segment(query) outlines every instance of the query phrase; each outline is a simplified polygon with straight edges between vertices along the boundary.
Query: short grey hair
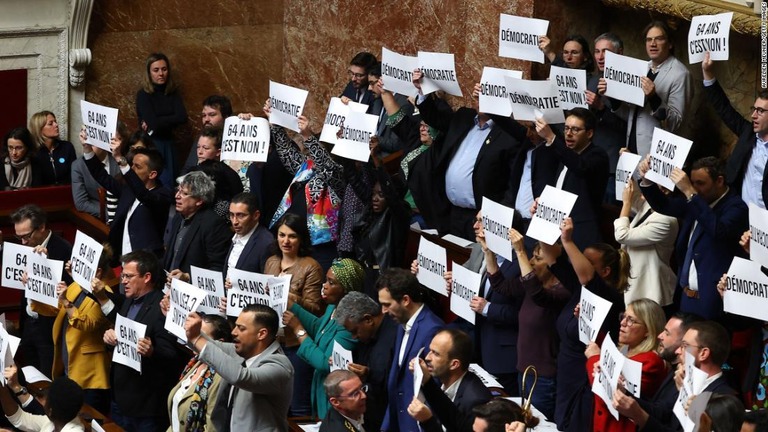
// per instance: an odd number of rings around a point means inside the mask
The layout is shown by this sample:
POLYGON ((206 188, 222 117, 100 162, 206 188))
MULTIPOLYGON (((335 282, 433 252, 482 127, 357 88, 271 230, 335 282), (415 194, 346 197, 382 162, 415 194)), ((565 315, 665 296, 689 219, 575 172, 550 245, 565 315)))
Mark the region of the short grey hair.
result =
POLYGON ((594 41, 595 46, 599 41, 604 40, 610 42, 613 47, 614 52, 617 53, 623 51, 623 47, 624 45, 622 40, 615 34, 610 32, 606 32, 598 36, 594 41))
POLYGON ((330 373, 325 379, 323 383, 324 389, 328 398, 341 396, 341 390, 340 383, 356 378, 356 374, 348 370, 337 370, 330 373))
POLYGON ((204 203, 213 203, 215 196, 215 182, 204 173, 200 171, 194 171, 177 178, 178 186, 186 186, 190 196, 203 200, 204 203))
POLYGON ((381 315, 381 306, 369 296, 362 292, 352 291, 343 297, 334 311, 334 318, 339 325, 344 326, 348 319, 353 324, 359 323, 365 315, 376 316, 381 315))

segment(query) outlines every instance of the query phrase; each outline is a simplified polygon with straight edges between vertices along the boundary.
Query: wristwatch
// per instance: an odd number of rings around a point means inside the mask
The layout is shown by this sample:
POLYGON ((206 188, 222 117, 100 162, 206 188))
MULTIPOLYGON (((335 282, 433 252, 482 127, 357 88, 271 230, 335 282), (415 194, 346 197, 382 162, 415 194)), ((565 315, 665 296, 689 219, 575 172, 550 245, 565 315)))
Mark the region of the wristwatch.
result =
POLYGON ((18 391, 14 393, 16 397, 26 394, 28 394, 28 391, 26 387, 20 387, 22 388, 18 391))
POLYGON ((295 333, 296 337, 299 338, 306 335, 307 333, 303 328, 295 333))

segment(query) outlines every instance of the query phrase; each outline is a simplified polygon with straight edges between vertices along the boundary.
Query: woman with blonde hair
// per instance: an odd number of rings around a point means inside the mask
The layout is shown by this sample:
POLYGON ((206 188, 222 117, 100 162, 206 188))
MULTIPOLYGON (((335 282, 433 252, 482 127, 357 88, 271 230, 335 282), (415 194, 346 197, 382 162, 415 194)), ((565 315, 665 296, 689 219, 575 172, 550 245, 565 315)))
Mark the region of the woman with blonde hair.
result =
POLYGON ((29 130, 37 147, 36 156, 41 172, 41 185, 62 185, 71 183, 71 165, 77 159, 77 155, 71 142, 60 139, 58 122, 54 113, 50 111, 43 111, 33 114, 29 121, 29 130))

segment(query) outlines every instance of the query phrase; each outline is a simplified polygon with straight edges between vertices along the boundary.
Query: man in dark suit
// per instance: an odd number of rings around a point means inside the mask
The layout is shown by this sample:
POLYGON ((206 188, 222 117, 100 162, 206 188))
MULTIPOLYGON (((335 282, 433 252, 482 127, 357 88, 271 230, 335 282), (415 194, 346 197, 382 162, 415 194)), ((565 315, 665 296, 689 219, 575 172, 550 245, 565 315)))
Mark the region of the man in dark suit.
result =
MULTIPOLYGON (((683 219, 675 248, 675 257, 679 265, 677 285, 681 311, 696 314, 708 319, 717 319, 723 315, 723 302, 716 288, 719 278, 727 271, 734 256, 744 254, 739 245, 741 234, 749 228, 747 204, 725 183, 725 169, 723 161, 711 156, 694 161, 690 178, 680 169, 674 168, 669 177, 683 194, 685 198, 670 198, 664 195, 655 184, 644 178, 640 184, 642 192, 652 208, 660 213, 683 219)), ((647 159, 640 163, 640 172, 643 177, 650 167, 647 159)))
POLYGON ((233 344, 216 341, 201 331, 202 320, 196 312, 190 314, 185 325, 187 339, 202 361, 214 368, 223 380, 218 395, 215 407, 207 407, 212 411, 212 420, 218 431, 288 431, 287 416, 293 388, 293 367, 283 352, 276 338, 279 324, 277 313, 269 306, 253 304, 245 307, 238 317, 232 333, 233 344))
POLYGON ((428 406, 421 402, 418 398, 414 398, 408 409, 409 414, 417 420, 425 432, 439 432, 443 430, 450 432, 467 431, 472 430, 474 419, 473 408, 489 401, 494 397, 490 391, 476 375, 468 370, 472 355, 472 342, 467 334, 457 329, 446 329, 436 333, 429 346, 430 350, 425 360, 417 359, 420 364, 413 366, 423 369, 422 391, 428 406), (439 380, 440 384, 432 378, 439 380))
POLYGON ((270 255, 270 247, 274 241, 274 236, 260 223, 260 212, 256 196, 250 193, 242 192, 231 199, 229 209, 229 215, 233 230, 235 234, 225 260, 227 270, 234 268, 251 272, 263 273, 264 264, 270 255))
POLYGON ((354 362, 348 365, 348 369, 358 375, 369 387, 367 394, 365 418, 365 425, 368 430, 379 431, 386 412, 388 398, 387 387, 387 379, 392 363, 398 327, 397 323, 387 314, 382 313, 381 306, 366 294, 361 292, 349 292, 340 302, 333 317, 339 324, 344 326, 350 333, 359 342, 353 352, 354 362))
MULTIPOLYGON (((391 367, 387 381, 388 401, 387 412, 380 430, 391 432, 404 432, 416 430, 418 426, 416 421, 408 414, 407 409, 413 398, 413 374, 408 367, 408 362, 419 354, 422 349, 428 351, 428 344, 436 333, 445 324, 424 303, 425 293, 414 275, 403 269, 391 268, 383 271, 376 285, 382 312, 387 314, 399 324, 391 367)), ((422 357, 427 353, 421 352, 422 357)))
POLYGON ((441 234, 450 233, 466 239, 474 238, 472 226, 476 212, 481 208, 483 196, 500 203, 508 190, 512 164, 521 146, 520 142, 495 125, 493 119, 473 108, 463 107, 454 112, 446 113, 438 108, 433 99, 425 97, 421 91, 422 72, 418 69, 413 72, 413 82, 419 92, 417 103, 423 121, 443 134, 444 139, 433 144, 432 152, 436 152, 435 182, 439 182, 439 195, 431 197, 433 210, 438 214, 444 215, 444 222, 436 227, 441 234))
POLYGON ((93 178, 104 188, 118 198, 118 204, 108 238, 116 257, 137 250, 150 250, 160 257, 163 249, 162 237, 168 217, 169 208, 173 200, 173 195, 170 189, 159 182, 158 178, 163 166, 162 157, 158 151, 147 149, 135 149, 130 168, 125 158, 118 158, 118 164, 123 176, 123 182, 118 181, 106 172, 103 165, 90 150, 89 146, 84 146, 83 158, 93 178))
POLYGON ((370 106, 373 101, 374 97, 373 93, 368 89, 368 74, 370 69, 376 64, 377 60, 375 56, 368 52, 358 52, 350 62, 348 69, 348 75, 350 80, 340 96, 344 102, 349 100, 370 106))
POLYGON ((375 427, 363 421, 367 405, 367 391, 372 387, 368 384, 364 384, 356 374, 348 370, 337 370, 330 373, 324 381, 324 387, 332 408, 322 421, 319 432, 365 432, 363 425, 370 431, 378 431, 375 427))
MULTIPOLYGON (((24 356, 25 363, 35 367, 47 376, 51 376, 54 352, 54 346, 52 338, 52 332, 55 316, 46 316, 37 312, 37 303, 22 297, 20 320, 21 343, 19 347, 24 356)), ((72 247, 70 243, 52 232, 47 226, 47 215, 38 205, 28 204, 14 211, 9 218, 14 225, 15 236, 23 245, 35 248, 36 252, 45 254, 48 258, 64 261, 70 260, 72 247)), ((62 274, 63 279, 69 284, 73 281, 68 274, 62 274)))
MULTIPOLYGON (((83 158, 78 158, 71 165, 72 191, 74 203, 77 210, 87 213, 97 218, 101 218, 101 209, 99 193, 98 191, 99 185, 90 173, 83 158)), ((95 154, 97 160, 101 162, 109 175, 117 179, 121 178, 121 172, 115 158, 107 151, 97 147, 93 147, 83 143, 84 151, 86 146, 95 154)), ((107 191, 106 200, 106 207, 105 212, 106 220, 102 220, 109 225, 113 221, 117 204, 117 197, 107 191)), ((84 132, 81 132, 81 141, 84 132)))
MULTIPOLYGON (((163 296, 161 288, 165 279, 157 257, 149 251, 140 250, 121 256, 123 268, 121 278, 125 291, 125 298, 119 311, 115 308, 106 316, 114 323, 117 314, 147 326, 145 337, 138 340, 138 352, 141 356, 141 373, 127 366, 117 363, 112 364, 110 385, 113 394, 113 398, 110 415, 115 422, 125 430, 160 431, 166 429, 169 423, 166 407, 166 400, 169 392, 176 382, 176 378, 180 372, 175 343, 175 337, 164 328, 165 318, 160 308, 160 301, 163 296)), ((117 345, 117 336, 114 329, 108 329, 104 335, 104 342, 112 346, 117 345)))
POLYGON ((599 225, 602 203, 608 177, 608 157, 605 151, 592 143, 596 122, 596 116, 586 108, 576 108, 567 112, 564 129, 564 138, 556 134, 542 118, 536 120, 536 128, 540 136, 546 140, 546 146, 550 146, 559 162, 560 167, 551 186, 574 194, 578 197, 570 215, 574 224, 574 241, 582 250, 594 243, 602 241, 599 225))
POLYGON ((764 89, 759 93, 751 112, 751 121, 747 121, 743 116, 734 109, 712 71, 712 62, 708 53, 701 65, 704 79, 704 92, 707 99, 712 105, 722 120, 731 131, 738 136, 738 140, 728 160, 726 171, 726 181, 746 203, 752 203, 765 210, 768 199, 768 170, 765 163, 768 158, 768 90, 764 89))
POLYGON ((222 219, 209 207, 214 200, 215 187, 211 179, 204 173, 198 171, 189 173, 180 178, 180 183, 175 196, 176 204, 176 215, 168 224, 164 241, 165 246, 164 269, 170 273, 169 277, 189 282, 190 265, 216 271, 222 271, 225 264, 225 258, 230 245, 231 232, 222 219))

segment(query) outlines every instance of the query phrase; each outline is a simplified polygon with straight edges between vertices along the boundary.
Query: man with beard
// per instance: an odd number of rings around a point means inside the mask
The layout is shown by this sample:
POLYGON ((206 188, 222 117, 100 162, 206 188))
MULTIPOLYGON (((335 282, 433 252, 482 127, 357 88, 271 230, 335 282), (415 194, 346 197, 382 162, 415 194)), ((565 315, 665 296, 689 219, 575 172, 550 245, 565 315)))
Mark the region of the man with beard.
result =
MULTIPOLYGON (((233 114, 231 102, 226 96, 212 95, 205 98, 202 104, 201 119, 201 126, 203 130, 212 129, 223 129, 225 120, 233 114)), ((198 143, 196 142, 191 145, 189 154, 181 172, 186 172, 198 163, 198 158, 197 151, 198 143)))

